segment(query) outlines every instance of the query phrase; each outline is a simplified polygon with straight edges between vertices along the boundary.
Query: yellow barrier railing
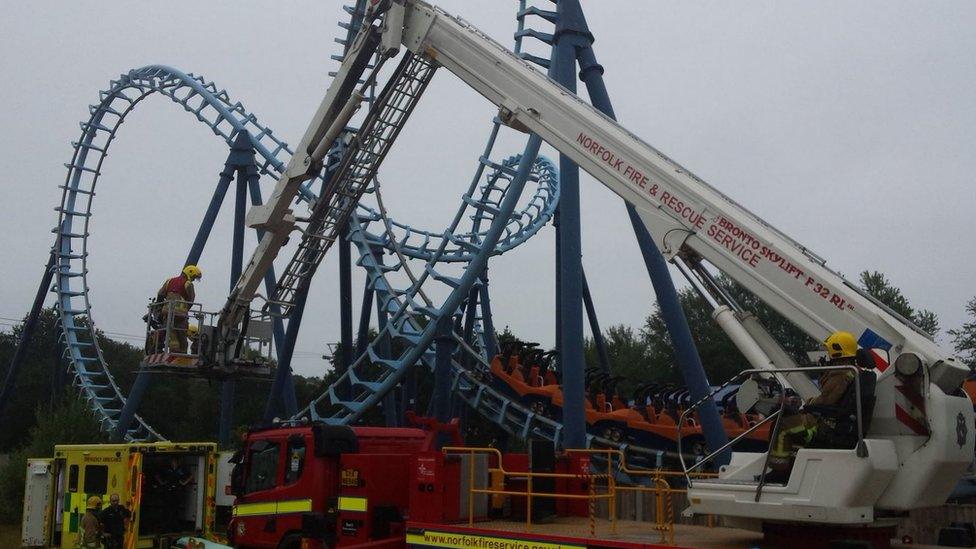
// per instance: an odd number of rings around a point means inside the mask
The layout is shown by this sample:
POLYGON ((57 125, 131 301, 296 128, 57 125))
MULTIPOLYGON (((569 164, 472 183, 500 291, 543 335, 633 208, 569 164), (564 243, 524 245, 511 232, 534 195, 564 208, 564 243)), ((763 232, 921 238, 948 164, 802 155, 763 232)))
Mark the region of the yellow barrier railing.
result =
MULTIPOLYGON (((581 479, 581 474, 561 473, 546 473, 505 471, 502 454, 497 448, 486 448, 450 446, 442 449, 443 453, 467 454, 471 456, 468 466, 468 525, 474 525, 474 494, 484 494, 492 497, 505 496, 520 496, 526 498, 526 530, 532 530, 532 498, 541 497, 572 499, 583 499, 588 500, 590 535, 596 536, 596 502, 601 499, 607 499, 612 534, 617 532, 617 492, 653 493, 655 504, 654 530, 660 534, 662 543, 674 544, 674 505, 672 494, 685 494, 688 490, 672 488, 666 477, 685 476, 683 472, 660 469, 636 469, 628 466, 625 454, 619 450, 609 448, 593 449, 569 449, 566 453, 598 456, 606 460, 608 473, 582 475, 588 482, 587 494, 559 494, 533 491, 532 484, 533 478, 550 478, 581 479), (488 472, 496 481, 500 475, 503 487, 505 477, 523 477, 527 483, 525 491, 509 490, 494 488, 476 488, 475 483, 475 454, 492 455, 497 459, 498 467, 489 468, 488 472), (615 472, 627 473, 630 477, 647 477, 651 486, 619 486, 616 481, 615 472), (596 485, 599 480, 606 481, 606 491, 597 492, 596 485)), ((717 477, 715 473, 692 473, 697 478, 717 477)))
MULTIPOLYGON (((600 499, 607 499, 610 510, 611 526, 612 533, 616 531, 616 515, 615 511, 616 489, 613 474, 587 474, 582 477, 588 479, 590 488, 587 494, 570 494, 533 491, 533 479, 539 478, 568 479, 580 479, 581 475, 566 473, 519 472, 504 470, 502 453, 495 448, 485 447, 443 447, 442 453, 469 454, 468 481, 468 525, 474 525, 474 494, 526 497, 526 529, 530 532, 532 525, 532 498, 583 499, 593 502, 600 499), (526 481, 526 490, 522 491, 486 488, 477 488, 475 484, 476 473, 474 456, 478 454, 493 455, 497 458, 498 467, 488 469, 489 473, 500 473, 503 477, 524 477, 526 481), (595 491, 594 480, 605 479, 607 483, 607 491, 598 493, 595 491)), ((567 453, 590 454, 606 454, 607 450, 572 450, 567 453)), ((590 504, 591 524, 591 530, 595 530, 595 506, 590 504)))
MULTIPOLYGON (((526 498, 526 529, 532 530, 532 497, 543 497, 588 500, 590 535, 595 536, 596 502, 601 499, 607 499, 612 534, 616 532, 616 496, 618 492, 653 493, 655 498, 655 524, 653 529, 661 534, 661 543, 673 544, 675 521, 672 494, 684 494, 688 490, 672 488, 666 477, 685 477, 685 472, 658 469, 630 468, 626 462, 626 456, 622 451, 615 449, 568 449, 565 454, 590 455, 598 456, 606 460, 608 473, 583 475, 566 473, 516 472, 504 470, 503 455, 498 449, 489 447, 443 447, 443 453, 466 454, 471 456, 468 469, 468 523, 473 526, 474 516, 474 494, 484 494, 490 496, 517 496, 526 498), (525 477, 527 490, 522 491, 488 488, 475 488, 475 454, 492 455, 496 457, 498 466, 487 470, 492 477, 501 476, 503 487, 505 477, 525 477), (588 494, 573 494, 538 492, 533 491, 533 478, 554 478, 575 479, 586 478, 588 482, 588 494), (651 486, 618 486, 615 475, 618 471, 633 477, 647 477, 651 486), (596 492, 597 480, 606 480, 606 492, 596 492)), ((716 478, 716 473, 698 472, 690 474, 698 478, 716 478)))

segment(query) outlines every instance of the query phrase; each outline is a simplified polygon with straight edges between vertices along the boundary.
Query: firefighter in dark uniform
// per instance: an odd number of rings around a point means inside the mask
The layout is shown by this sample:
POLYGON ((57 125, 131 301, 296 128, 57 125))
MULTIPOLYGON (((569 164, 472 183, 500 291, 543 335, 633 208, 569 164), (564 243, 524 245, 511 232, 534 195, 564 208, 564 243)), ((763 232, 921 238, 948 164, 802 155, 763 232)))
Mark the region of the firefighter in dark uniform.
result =
MULTIPOLYGON (((803 412, 797 399, 783 407, 785 416, 780 419, 779 427, 771 446, 769 464, 772 472, 766 475, 766 481, 774 483, 787 483, 798 449, 808 445, 817 433, 831 428, 815 415, 803 412)), ((850 369, 827 370, 819 378, 820 395, 807 400, 806 405, 835 406, 840 404, 856 377, 855 373, 850 369)), ((831 366, 851 365, 856 366, 856 358, 858 347, 855 337, 849 332, 839 331, 830 335, 824 342, 829 359, 827 364, 831 366)))

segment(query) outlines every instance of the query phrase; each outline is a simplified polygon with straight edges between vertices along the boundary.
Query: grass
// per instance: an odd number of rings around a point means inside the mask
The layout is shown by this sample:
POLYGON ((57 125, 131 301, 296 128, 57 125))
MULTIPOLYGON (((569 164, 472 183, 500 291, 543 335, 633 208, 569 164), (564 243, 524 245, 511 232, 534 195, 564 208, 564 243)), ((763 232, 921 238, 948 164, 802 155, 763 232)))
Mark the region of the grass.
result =
POLYGON ((0 523, 0 547, 7 548, 14 548, 21 547, 20 526, 19 524, 8 524, 0 523))

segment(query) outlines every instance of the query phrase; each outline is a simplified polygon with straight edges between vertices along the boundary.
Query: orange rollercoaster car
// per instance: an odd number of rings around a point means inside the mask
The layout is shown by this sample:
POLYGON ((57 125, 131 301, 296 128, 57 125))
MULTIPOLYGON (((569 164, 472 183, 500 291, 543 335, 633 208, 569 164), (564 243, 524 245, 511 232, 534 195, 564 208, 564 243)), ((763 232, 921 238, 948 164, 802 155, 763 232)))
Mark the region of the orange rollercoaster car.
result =
MULTIPOLYGON (((585 400, 585 413, 588 430, 591 434, 617 442, 666 451, 677 451, 678 421, 684 409, 683 400, 687 400, 687 392, 672 386, 660 387, 655 384, 640 385, 629 405, 616 392, 616 383, 622 378, 613 378, 591 369, 587 376, 587 391, 590 397, 585 400)), ((538 414, 562 420, 563 394, 553 364, 554 352, 543 352, 531 344, 526 347, 507 349, 492 360, 490 370, 497 387, 538 414)), ((722 401, 722 420, 729 438, 735 438, 756 424, 760 417, 741 413, 734 406, 733 392, 726 394, 722 401)), ((705 451, 704 437, 696 415, 690 415, 682 426, 683 451, 703 455, 705 451)), ((761 451, 768 445, 769 427, 765 424, 737 444, 737 449, 761 451)))

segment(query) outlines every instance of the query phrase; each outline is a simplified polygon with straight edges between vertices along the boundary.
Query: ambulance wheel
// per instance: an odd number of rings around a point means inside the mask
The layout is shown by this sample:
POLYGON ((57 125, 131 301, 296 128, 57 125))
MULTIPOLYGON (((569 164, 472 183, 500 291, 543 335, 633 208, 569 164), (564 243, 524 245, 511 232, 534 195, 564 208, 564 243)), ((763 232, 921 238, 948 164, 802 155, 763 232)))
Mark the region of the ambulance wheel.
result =
POLYGON ((288 535, 284 537, 278 545, 278 549, 301 549, 301 535, 296 533, 288 535))

